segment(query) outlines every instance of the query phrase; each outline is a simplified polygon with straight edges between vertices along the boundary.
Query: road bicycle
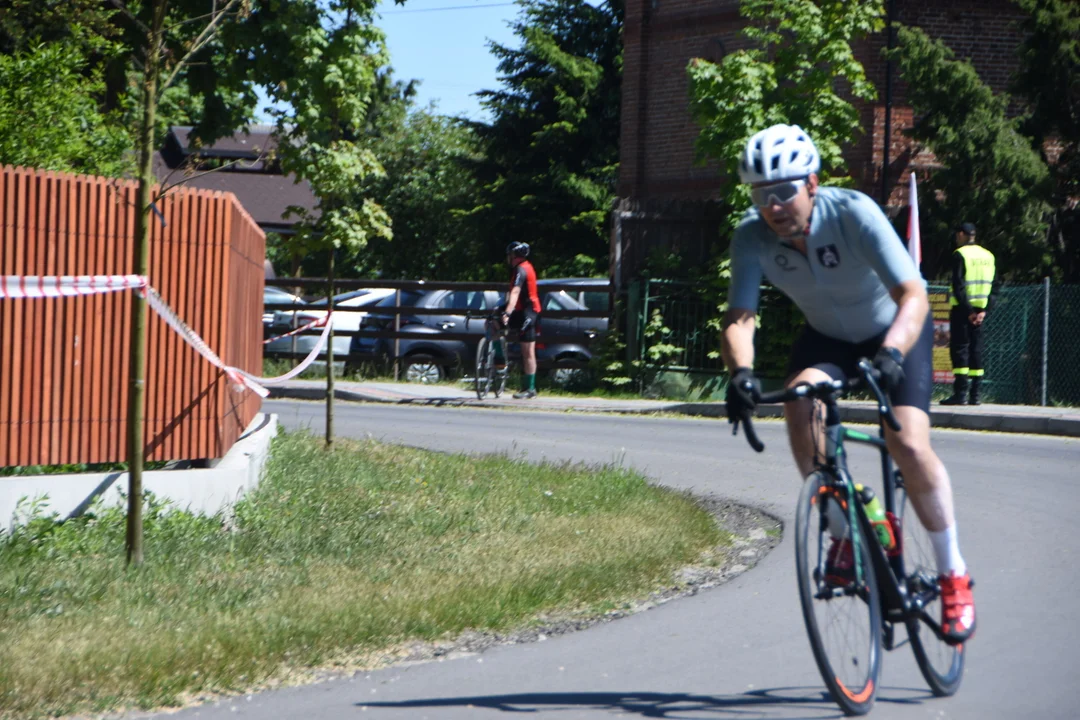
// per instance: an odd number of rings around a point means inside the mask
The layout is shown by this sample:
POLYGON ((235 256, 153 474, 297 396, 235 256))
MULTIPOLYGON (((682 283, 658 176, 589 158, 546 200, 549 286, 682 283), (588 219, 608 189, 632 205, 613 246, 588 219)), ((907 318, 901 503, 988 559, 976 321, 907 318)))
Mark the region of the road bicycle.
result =
MULTIPOLYGON (((508 329, 499 321, 501 312, 497 311, 484 317, 485 332, 477 348, 475 372, 475 389, 478 399, 483 400, 491 391, 497 399, 504 391, 509 373, 508 340, 508 329), (496 363, 496 341, 501 341, 503 353, 503 364, 500 369, 496 363)), ((469 323, 473 316, 466 316, 466 329, 469 323)))
MULTIPOLYGON (((941 594, 935 558, 927 531, 910 510, 903 475, 894 468, 884 441, 885 424, 899 432, 900 425, 869 361, 864 358, 858 363, 860 378, 806 384, 762 394, 760 404, 778 404, 803 398, 818 399, 824 406, 824 454, 815 458, 815 471, 805 480, 798 502, 795 527, 796 561, 802 613, 817 666, 833 699, 847 715, 864 715, 874 707, 883 650, 892 650, 904 644, 897 641, 896 626, 904 626, 921 673, 935 696, 950 696, 959 690, 966 658, 963 645, 948 645, 939 625, 941 594), (848 469, 844 441, 868 444, 881 451, 885 523, 871 521, 848 469), (840 420, 836 401, 849 392, 868 387, 879 404, 879 432, 877 437, 845 427, 840 420)), ((747 440, 757 453, 764 450, 749 417, 742 420, 747 440)))

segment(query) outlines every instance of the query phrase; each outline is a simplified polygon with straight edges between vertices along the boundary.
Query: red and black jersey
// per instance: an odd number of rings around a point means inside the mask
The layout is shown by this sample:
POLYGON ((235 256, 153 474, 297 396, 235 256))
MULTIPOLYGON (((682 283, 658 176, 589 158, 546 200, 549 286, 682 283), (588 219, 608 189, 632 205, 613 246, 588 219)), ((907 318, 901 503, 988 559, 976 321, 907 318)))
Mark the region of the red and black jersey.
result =
POLYGON ((511 277, 511 290, 515 287, 520 287, 521 289, 516 305, 512 310, 525 310, 527 300, 533 311, 539 313, 541 308, 537 287, 537 280, 535 270, 529 261, 522 259, 513 267, 511 277))

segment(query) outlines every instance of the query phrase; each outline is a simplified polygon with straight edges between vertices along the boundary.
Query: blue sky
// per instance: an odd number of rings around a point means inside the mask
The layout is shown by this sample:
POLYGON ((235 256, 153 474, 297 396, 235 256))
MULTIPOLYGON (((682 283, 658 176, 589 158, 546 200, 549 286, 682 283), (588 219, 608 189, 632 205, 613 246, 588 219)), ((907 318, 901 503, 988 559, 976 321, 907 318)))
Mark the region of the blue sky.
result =
POLYGON ((520 44, 508 24, 518 15, 519 6, 507 0, 408 0, 404 6, 396 6, 392 0, 383 0, 380 18, 377 23, 386 34, 396 79, 421 79, 417 104, 425 107, 431 100, 436 102, 438 112, 449 115, 463 115, 472 119, 489 119, 472 93, 485 89, 497 89, 497 61, 488 48, 489 40, 514 48, 520 44))
MULTIPOLYGON (((473 93, 480 90, 498 88, 497 60, 489 49, 489 40, 511 48, 521 45, 509 25, 518 16, 520 7, 510 0, 408 0, 404 6, 395 5, 394 0, 382 0, 377 24, 385 33, 396 80, 420 79, 417 103, 422 108, 434 101, 438 113, 478 120, 491 120, 473 93)), ((269 121, 263 113, 256 112, 262 122, 269 121)), ((584 0, 597 6, 603 0, 584 0)))

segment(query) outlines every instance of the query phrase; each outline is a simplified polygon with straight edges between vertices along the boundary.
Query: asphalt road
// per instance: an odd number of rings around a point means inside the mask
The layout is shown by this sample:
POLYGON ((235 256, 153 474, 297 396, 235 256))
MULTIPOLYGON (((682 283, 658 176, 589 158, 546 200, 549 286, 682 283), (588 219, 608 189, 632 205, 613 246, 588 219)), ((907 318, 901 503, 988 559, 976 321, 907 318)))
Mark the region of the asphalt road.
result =
MULTIPOLYGON (((338 404, 336 424, 338 435, 375 438, 448 451, 526 453, 527 457, 627 463, 665 485, 737 499, 782 517, 786 524, 783 543, 749 572, 724 585, 614 622, 532 644, 499 647, 480 654, 378 671, 314 685, 230 699, 169 715, 181 718, 257 717, 262 718, 488 719, 523 713, 535 718, 826 718, 840 715, 826 695, 811 654, 799 610, 790 533, 798 484, 780 423, 758 423, 767 452, 757 455, 721 421, 338 404)), ((874 718, 1079 718, 1074 692, 1080 678, 1080 619, 1077 614, 1080 578, 1075 559, 1080 553, 1080 440, 940 430, 934 444, 950 470, 956 490, 961 547, 977 583, 978 635, 968 646, 967 672, 959 695, 945 700, 930 697, 907 645, 886 654, 874 718)), ((264 409, 278 414, 286 427, 308 426, 321 433, 323 406, 315 403, 272 401, 264 409)), ((877 457, 870 450, 851 449, 855 477, 878 473, 877 457)))

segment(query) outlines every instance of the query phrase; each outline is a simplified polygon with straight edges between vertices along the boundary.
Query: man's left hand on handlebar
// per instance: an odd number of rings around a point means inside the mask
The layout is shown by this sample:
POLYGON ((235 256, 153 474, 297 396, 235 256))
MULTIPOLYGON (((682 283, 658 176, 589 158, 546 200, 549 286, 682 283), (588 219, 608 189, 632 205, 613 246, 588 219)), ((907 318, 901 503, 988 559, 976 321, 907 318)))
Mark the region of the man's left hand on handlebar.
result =
POLYGON ((752 416, 761 392, 760 380, 756 378, 751 368, 736 368, 727 387, 726 402, 728 420, 732 423, 743 420, 747 417, 752 416))

